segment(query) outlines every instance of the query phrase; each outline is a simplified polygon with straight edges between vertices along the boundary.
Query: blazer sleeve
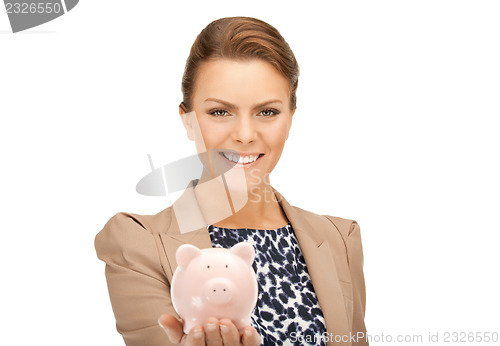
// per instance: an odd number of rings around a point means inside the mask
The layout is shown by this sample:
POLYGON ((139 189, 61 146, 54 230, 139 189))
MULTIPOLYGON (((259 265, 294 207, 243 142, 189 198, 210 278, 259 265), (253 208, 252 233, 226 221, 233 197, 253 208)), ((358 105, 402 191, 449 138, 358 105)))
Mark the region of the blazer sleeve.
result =
POLYGON ((163 329, 158 325, 158 319, 161 314, 167 313, 178 317, 171 303, 169 283, 162 268, 157 247, 153 234, 134 219, 125 213, 118 213, 109 220, 95 238, 95 248, 99 259, 105 262, 105 274, 112 308, 116 321, 116 329, 122 336, 127 346, 161 346, 172 345, 163 329))
POLYGON ((356 333, 363 333, 363 338, 356 339, 355 345, 368 345, 366 338, 366 329, 364 320, 365 318, 366 296, 365 283, 363 269, 364 258, 360 232, 360 228, 357 222, 353 221, 347 236, 346 243, 347 254, 348 260, 352 283, 353 295, 353 309, 352 332, 353 335, 359 335, 356 333))

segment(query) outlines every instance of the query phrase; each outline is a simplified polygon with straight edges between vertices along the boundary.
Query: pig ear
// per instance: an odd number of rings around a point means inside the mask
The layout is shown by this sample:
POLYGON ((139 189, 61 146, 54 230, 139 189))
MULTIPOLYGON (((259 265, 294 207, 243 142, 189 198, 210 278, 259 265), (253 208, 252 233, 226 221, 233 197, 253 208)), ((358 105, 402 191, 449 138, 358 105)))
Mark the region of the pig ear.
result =
POLYGON ((254 261, 255 255, 255 250, 253 246, 249 243, 245 242, 241 242, 231 247, 230 252, 231 252, 244 260, 248 265, 252 265, 254 261))
POLYGON ((184 270, 194 258, 198 256, 202 253, 200 249, 192 245, 188 244, 183 244, 177 249, 176 254, 176 260, 179 267, 184 270))

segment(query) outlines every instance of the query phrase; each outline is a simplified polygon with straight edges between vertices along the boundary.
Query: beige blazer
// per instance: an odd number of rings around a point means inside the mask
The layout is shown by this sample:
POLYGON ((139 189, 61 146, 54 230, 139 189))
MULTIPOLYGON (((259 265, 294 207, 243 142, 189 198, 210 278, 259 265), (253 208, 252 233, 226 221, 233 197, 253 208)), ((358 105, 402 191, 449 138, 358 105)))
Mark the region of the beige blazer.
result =
MULTIPOLYGON (((98 258, 106 263, 105 272, 110 299, 116 322, 117 331, 122 335, 127 346, 162 346, 171 345, 168 338, 157 322, 160 315, 166 313, 178 316, 173 308, 169 292, 169 285, 177 265, 175 257, 176 250, 181 244, 189 243, 201 248, 212 247, 210 237, 206 226, 191 232, 182 234, 171 206, 155 215, 140 215, 122 212, 115 215, 109 220, 95 238, 95 247, 98 258)), ((328 334, 323 336, 329 345, 369 345, 365 338, 355 336, 366 335, 364 320, 365 310, 365 287, 363 269, 363 253, 359 226, 355 221, 327 215, 319 215, 290 205, 282 195, 272 188, 286 216, 292 225, 305 260, 326 324, 328 334)), ((184 206, 192 206, 193 218, 198 212, 194 190, 187 188, 181 197, 184 206)))

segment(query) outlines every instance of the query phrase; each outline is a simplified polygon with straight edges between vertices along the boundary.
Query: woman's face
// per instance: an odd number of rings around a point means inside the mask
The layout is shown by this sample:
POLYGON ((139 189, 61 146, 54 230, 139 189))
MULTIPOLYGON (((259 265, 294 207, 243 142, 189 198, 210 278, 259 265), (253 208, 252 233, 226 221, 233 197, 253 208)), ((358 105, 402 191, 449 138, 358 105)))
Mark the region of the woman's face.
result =
POLYGON ((247 183, 252 186, 261 185, 268 181, 268 175, 275 167, 281 155, 291 127, 293 113, 290 109, 289 85, 286 79, 269 63, 256 59, 246 61, 219 59, 204 62, 200 65, 195 84, 192 101, 192 109, 196 114, 197 125, 181 112, 182 118, 190 139, 195 141, 198 153, 208 152, 208 159, 204 163, 206 169, 209 164, 214 172, 214 166, 223 167, 223 171, 234 169, 244 170, 247 183))

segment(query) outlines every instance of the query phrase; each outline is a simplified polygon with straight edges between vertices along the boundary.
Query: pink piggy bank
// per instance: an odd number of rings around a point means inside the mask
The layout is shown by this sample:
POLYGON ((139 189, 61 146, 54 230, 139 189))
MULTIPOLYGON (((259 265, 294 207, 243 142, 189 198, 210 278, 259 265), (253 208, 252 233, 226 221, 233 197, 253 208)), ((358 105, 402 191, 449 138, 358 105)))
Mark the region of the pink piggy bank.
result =
POLYGON ((250 243, 240 242, 229 249, 219 248, 200 249, 190 244, 181 245, 177 250, 176 257, 178 266, 173 276, 171 284, 171 295, 173 307, 184 321, 184 333, 188 334, 191 328, 197 325, 202 326, 208 317, 231 319, 240 332, 246 326, 251 326, 250 316, 257 302, 258 288, 257 279, 252 266, 255 256, 255 249, 250 243))

